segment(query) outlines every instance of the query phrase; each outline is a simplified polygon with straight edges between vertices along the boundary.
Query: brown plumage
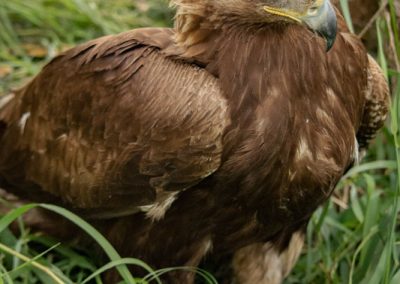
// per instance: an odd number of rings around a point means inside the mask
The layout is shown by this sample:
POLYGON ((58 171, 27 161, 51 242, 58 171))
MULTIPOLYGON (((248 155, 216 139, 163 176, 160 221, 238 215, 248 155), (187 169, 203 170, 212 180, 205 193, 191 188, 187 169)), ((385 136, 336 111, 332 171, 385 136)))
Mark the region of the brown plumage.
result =
MULTIPOLYGON (((210 0, 177 0, 176 29, 140 29, 95 40, 63 53, 47 65, 33 81, 0 102, 0 185, 24 199, 59 203, 76 211, 99 227, 123 255, 141 258, 156 268, 176 266, 197 266, 208 254, 212 258, 232 254, 234 275, 239 283, 280 283, 293 266, 301 250, 304 229, 313 211, 327 199, 343 174, 356 160, 358 149, 356 139, 364 147, 382 124, 387 113, 388 93, 386 81, 373 59, 368 57, 359 40, 348 32, 342 17, 338 14, 338 35, 333 48, 326 53, 326 41, 311 31, 312 21, 307 27, 283 16, 267 13, 261 5, 267 5, 302 15, 318 4, 317 9, 332 9, 327 1, 286 1, 285 7, 280 1, 210 0)), ((175 272, 168 276, 169 281, 176 283, 192 283, 193 275, 187 272, 175 272)), ((116 283, 112 274, 108 281, 116 283)))

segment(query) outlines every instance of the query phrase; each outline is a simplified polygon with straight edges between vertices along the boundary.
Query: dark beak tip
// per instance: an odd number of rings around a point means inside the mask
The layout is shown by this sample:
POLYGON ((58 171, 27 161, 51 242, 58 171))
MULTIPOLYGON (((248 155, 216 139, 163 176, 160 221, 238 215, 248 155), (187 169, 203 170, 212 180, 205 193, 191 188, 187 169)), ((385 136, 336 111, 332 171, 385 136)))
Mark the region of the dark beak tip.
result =
POLYGON ((323 35, 326 40, 327 46, 327 52, 332 49, 336 40, 337 32, 337 18, 335 13, 334 10, 331 10, 331 12, 328 18, 328 23, 325 30, 323 32, 324 35, 323 35))
POLYGON ((326 48, 326 52, 329 52, 333 47, 335 42, 336 36, 334 37, 329 37, 325 38, 327 47, 326 48))
POLYGON ((328 3, 329 4, 327 13, 326 13, 324 22, 319 26, 316 30, 322 38, 324 38, 326 42, 326 52, 330 51, 333 47, 336 40, 338 26, 337 25, 337 16, 335 11, 333 7, 328 3))

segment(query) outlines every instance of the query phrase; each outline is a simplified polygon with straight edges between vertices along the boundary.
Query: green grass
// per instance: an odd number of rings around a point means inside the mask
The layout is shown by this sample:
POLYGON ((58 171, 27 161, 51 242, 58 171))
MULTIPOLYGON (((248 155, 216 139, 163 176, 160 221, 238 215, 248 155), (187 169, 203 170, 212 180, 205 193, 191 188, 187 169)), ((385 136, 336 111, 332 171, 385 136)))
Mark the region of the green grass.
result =
MULTIPOLYGON (((400 283, 399 233, 398 220, 399 207, 400 141, 399 123, 400 119, 400 70, 395 68, 395 54, 399 62, 400 52, 399 32, 396 25, 394 0, 389 0, 389 10, 379 17, 374 28, 378 36, 378 50, 371 51, 378 60, 390 81, 393 92, 393 107, 387 125, 373 144, 362 164, 352 169, 343 179, 336 190, 334 198, 315 213, 308 227, 306 247, 298 263, 285 283, 376 283, 395 284, 400 283), (390 57, 386 52, 390 42, 394 49, 390 57)), ((132 258, 121 258, 108 242, 93 228, 82 220, 61 208, 48 205, 31 205, 17 209, 0 219, 0 284, 5 283, 101 283, 100 273, 116 266, 124 280, 132 283, 157 282, 157 275, 167 272, 169 268, 155 272, 139 260, 132 258), (75 222, 98 242, 110 259, 110 263, 101 267, 94 261, 91 252, 77 246, 69 246, 39 234, 32 234, 20 221, 22 213, 35 206, 41 206, 61 214, 75 222), (135 279, 126 268, 130 265, 139 265, 150 271, 147 279, 135 279), (7 227, 14 219, 18 221, 22 234, 16 238, 7 227)), ((123 0, 110 1, 106 0, 0 0, 0 94, 21 85, 39 71, 40 67, 58 52, 73 45, 105 34, 123 31, 134 27, 170 25, 172 14, 164 0, 141 1, 123 0)), ((351 14, 346 8, 347 0, 342 1, 347 21, 351 22, 351 14)), ((212 277, 203 271, 199 271, 207 283, 214 283, 212 277)))
POLYGON ((2 262, 0 266, 0 283, 45 283, 68 284, 79 283, 83 284, 88 283, 101 283, 101 274, 113 268, 117 269, 124 283, 156 283, 161 284, 159 277, 168 272, 175 270, 188 270, 196 273, 207 283, 213 284, 217 282, 209 273, 201 269, 186 267, 178 267, 166 268, 155 271, 145 263, 138 259, 132 258, 122 258, 109 242, 91 225, 74 214, 63 208, 54 205, 46 204, 28 204, 14 209, 9 212, 0 219, 0 250, 8 255, 2 255, 2 262), (31 235, 24 230, 22 222, 21 224, 22 233, 20 238, 16 239, 6 228, 28 211, 35 208, 40 208, 48 210, 63 216, 71 221, 88 234, 103 250, 110 260, 110 262, 98 268, 90 261, 90 257, 86 258, 77 252, 50 239, 39 235, 31 235), (141 279, 135 278, 128 269, 128 265, 137 266, 142 268, 149 273, 141 279), (29 245, 37 243, 47 248, 40 253, 33 250, 29 245), (54 256, 59 258, 60 262, 54 262, 54 256), (23 244, 27 246, 23 250, 23 244))

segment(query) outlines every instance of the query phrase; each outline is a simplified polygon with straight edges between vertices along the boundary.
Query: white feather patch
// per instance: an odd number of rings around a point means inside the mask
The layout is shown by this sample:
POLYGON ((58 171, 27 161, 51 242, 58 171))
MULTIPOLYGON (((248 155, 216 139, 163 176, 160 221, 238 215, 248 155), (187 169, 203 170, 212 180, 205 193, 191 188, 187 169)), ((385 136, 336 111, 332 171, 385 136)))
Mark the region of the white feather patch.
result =
POLYGON ((301 137, 298 145, 297 150, 296 157, 297 161, 299 161, 303 159, 311 158, 312 156, 312 154, 309 147, 308 142, 304 137, 301 137))
POLYGON ((14 94, 10 94, 0 98, 0 109, 4 107, 6 105, 13 99, 14 99, 15 95, 14 94))
POLYGON ((31 113, 29 112, 27 112, 23 114, 20 119, 18 124, 21 130, 21 134, 25 133, 24 132, 27 121, 31 115, 31 113))
POLYGON ((178 192, 172 192, 169 196, 160 202, 157 202, 153 204, 145 206, 141 206, 139 207, 141 211, 146 212, 146 216, 154 221, 158 221, 162 219, 167 211, 175 200, 176 200, 178 192))

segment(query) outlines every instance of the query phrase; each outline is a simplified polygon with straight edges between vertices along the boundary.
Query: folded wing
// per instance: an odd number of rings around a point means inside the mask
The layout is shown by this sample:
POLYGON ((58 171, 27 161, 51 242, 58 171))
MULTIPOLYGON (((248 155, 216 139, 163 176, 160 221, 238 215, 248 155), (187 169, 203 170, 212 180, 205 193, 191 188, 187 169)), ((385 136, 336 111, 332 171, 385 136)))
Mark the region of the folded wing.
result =
POLYGON ((217 79, 199 67, 168 58, 161 52, 166 48, 171 49, 173 32, 169 29, 140 29, 114 36, 109 36, 95 40, 66 52, 51 61, 29 85, 13 94, 0 110, 0 185, 19 194, 34 200, 43 195, 56 198, 69 206, 107 216, 127 214, 137 211, 139 207, 152 207, 168 202, 178 192, 194 185, 214 172, 220 165, 223 131, 229 123, 226 102, 221 93, 217 79))
POLYGON ((365 95, 365 105, 362 123, 357 134, 357 139, 361 150, 367 148, 369 143, 376 135, 379 129, 383 126, 388 114, 390 101, 390 96, 387 82, 379 66, 373 58, 369 55, 368 82, 368 86, 365 95))

